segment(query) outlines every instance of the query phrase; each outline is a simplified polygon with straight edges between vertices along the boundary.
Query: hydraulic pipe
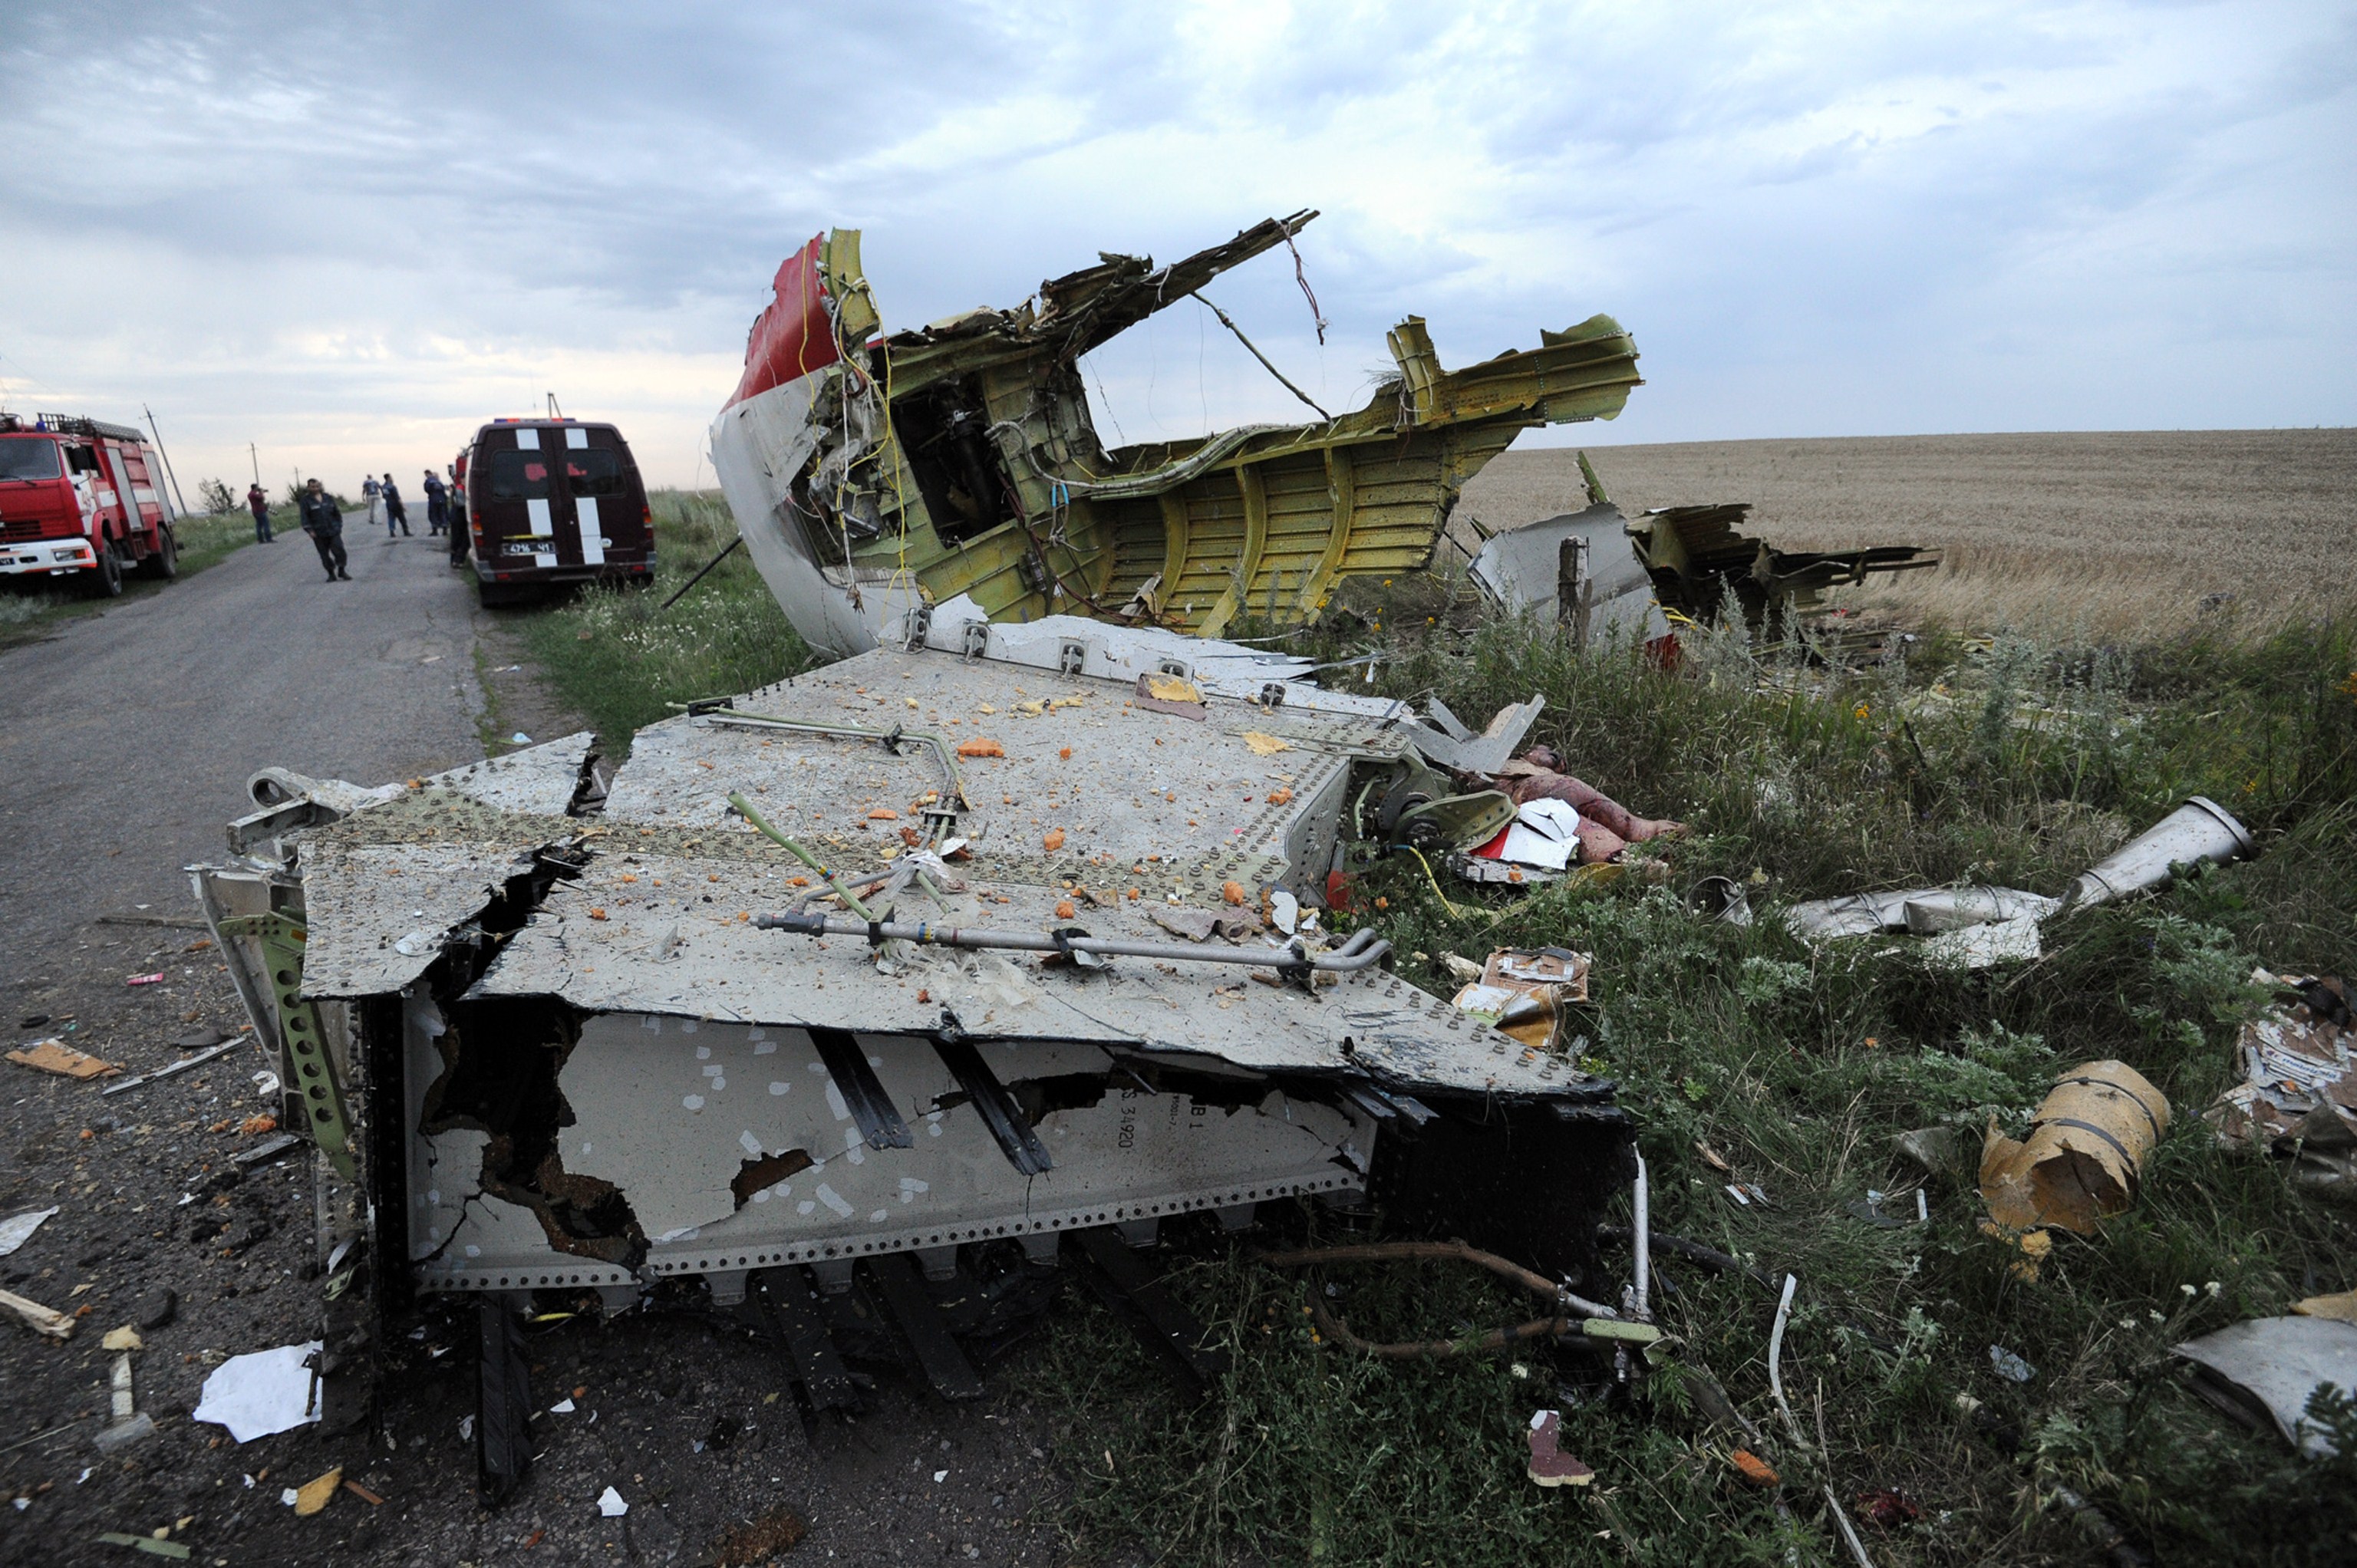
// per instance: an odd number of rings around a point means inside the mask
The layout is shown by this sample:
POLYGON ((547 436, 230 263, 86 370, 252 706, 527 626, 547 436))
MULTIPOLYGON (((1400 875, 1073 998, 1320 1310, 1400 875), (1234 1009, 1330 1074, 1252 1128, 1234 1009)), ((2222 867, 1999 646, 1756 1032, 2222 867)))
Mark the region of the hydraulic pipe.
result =
POLYGON ((755 916, 754 927, 813 936, 836 935, 970 949, 1077 953, 1353 973, 1376 964, 1392 950, 1390 943, 1363 929, 1335 951, 1312 955, 1298 940, 1281 948, 1241 948, 1208 943, 1177 943, 944 926, 927 922, 869 920, 821 913, 783 913, 755 916))

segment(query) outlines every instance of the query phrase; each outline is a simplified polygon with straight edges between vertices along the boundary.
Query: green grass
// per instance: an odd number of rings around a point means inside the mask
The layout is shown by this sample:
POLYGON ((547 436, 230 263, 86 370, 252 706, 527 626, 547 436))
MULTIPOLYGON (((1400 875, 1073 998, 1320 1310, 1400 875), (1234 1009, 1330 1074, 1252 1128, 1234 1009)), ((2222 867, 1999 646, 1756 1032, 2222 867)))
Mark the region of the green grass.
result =
MULTIPOLYGON (((1862 1532, 1879 1564, 2076 1563, 2101 1556, 2052 1496, 2073 1489, 2162 1562, 2344 1563, 2357 1548, 2357 1423, 2337 1465, 2308 1465, 2188 1393, 2169 1344, 2357 1282, 2353 1216, 2294 1192, 2272 1165, 2220 1148, 2198 1117, 2233 1077, 2231 1041, 2254 1007, 2253 965, 2357 975, 2357 617, 2286 630, 2263 644, 2066 650, 1926 632, 1907 660, 1841 674, 1726 632, 1697 638, 1675 674, 1620 651, 1576 655, 1544 628, 1457 614, 1443 585, 1415 605, 1295 640, 1315 658, 1383 652, 1374 693, 1441 697, 1469 721, 1535 690, 1548 700, 1534 736, 1640 813, 1687 819, 1700 835, 1669 851, 1673 879, 1491 897, 1451 888, 1452 916, 1412 859, 1385 860, 1359 886, 1412 981, 1448 995, 1441 954, 1555 942, 1595 955, 1586 1064, 1619 1081, 1653 1178, 1655 1225, 1801 1278, 1782 1367, 1796 1409, 1826 1440, 1822 1461, 1773 1442, 1793 1522, 1727 1472, 1725 1440, 1695 1414, 1692 1378, 1707 1373, 1772 1435, 1764 1360, 1775 1298, 1754 1283, 1657 1257, 1659 1313, 1678 1348, 1633 1398, 1578 1403, 1565 1439, 1598 1474, 1587 1491, 1541 1492, 1523 1477, 1523 1426, 1585 1364, 1539 1352, 1446 1366, 1376 1364, 1313 1342, 1304 1310, 1318 1288, 1364 1333, 1421 1338, 1525 1316, 1528 1304, 1462 1272, 1419 1264, 1312 1280, 1220 1251, 1179 1263, 1174 1283, 1235 1359, 1213 1401, 1182 1408, 1129 1339, 1093 1305, 1065 1312, 1028 1373, 1077 1483, 1062 1520, 1083 1561, 1140 1549, 1153 1563, 1436 1564, 1822 1563, 1846 1560, 1817 1492, 1903 1491, 1925 1511, 1921 1523, 1862 1532), (1940 970, 1902 948, 1802 946, 1770 918, 1743 929, 1688 917, 1677 891, 1710 873, 1745 881, 1755 905, 1971 877, 2059 894, 2078 871, 2195 792, 2224 802, 2259 836, 2259 857, 2050 926, 2043 960, 1975 973, 1940 970), (1919 1176, 1892 1155, 1893 1134, 1925 1126, 2019 1128, 2061 1069, 2106 1056, 2126 1059, 2168 1093, 2176 1116, 2134 1207, 2083 1240, 2063 1232, 2037 1282, 2014 1280, 1969 1180, 1933 1179, 1929 1227, 1878 1230, 1843 1212, 1875 1187, 1909 1210, 1919 1176), (1706 1141, 1773 1201, 1738 1208, 1695 1151, 1706 1141), (1993 1375, 1990 1345, 2025 1356, 2039 1370, 2026 1386, 1993 1375)), ((716 499, 668 494, 656 500, 664 565, 653 592, 597 593, 528 618, 524 635, 560 693, 612 740, 689 698, 749 689, 813 662, 740 554, 668 612, 658 605, 729 537, 716 499)))
MULTIPOLYGON (((1595 954, 1588 1064, 1620 1081, 1652 1176, 1654 1225, 1801 1277, 1783 1372, 1804 1423, 1822 1418, 1830 1453, 1821 1466, 1778 1444, 1797 1530, 1787 1541, 1766 1498, 1728 1474, 1723 1440, 1694 1415, 1685 1376, 1706 1369, 1763 1430, 1777 1428, 1763 1365, 1774 1297, 1752 1282, 1663 1260, 1662 1318, 1681 1347, 1641 1399, 1570 1412, 1566 1442, 1598 1472, 1592 1494, 1540 1491, 1523 1477, 1524 1422, 1556 1403, 1557 1368, 1543 1354, 1450 1367, 1380 1365, 1309 1342, 1307 1279, 1228 1258, 1189 1264, 1176 1282, 1236 1358, 1227 1387, 1198 1411, 1157 1397, 1152 1369, 1093 1308, 1049 1347, 1037 1389, 1063 1424, 1079 1486, 1066 1521, 1084 1554, 1137 1541, 1155 1561, 1382 1563, 1717 1563, 1846 1560, 1816 1491, 1901 1490, 1925 1509, 1924 1523, 1864 1533, 1878 1563, 2066 1563, 2099 1556, 2047 1498, 2071 1487, 2163 1562, 2345 1563, 2357 1541, 2357 1464, 2309 1465, 2217 1414, 2183 1389, 2169 1344, 2357 1281, 2353 1216, 2295 1194, 2268 1163, 2220 1149, 2198 1115, 2228 1082, 2252 964, 2357 972, 2357 646, 2349 623, 2289 632, 2254 650, 2190 646, 2137 658, 1927 639, 1912 666, 1845 677, 1755 660, 1738 638, 1709 638, 1676 676, 1621 656, 1575 657, 1542 629, 1491 623, 1453 634, 1395 639, 1375 691, 1439 694, 1469 719, 1534 690, 1549 697, 1537 730, 1583 775, 1644 813, 1685 817, 1703 836, 1671 852, 1675 879, 1482 902, 1453 888, 1448 915, 1412 861, 1388 861, 1362 880, 1410 979, 1447 995, 1438 954, 1551 941, 1595 954), (2054 893, 2105 847, 2197 791, 2231 804, 2260 837, 2258 859, 2051 926, 2043 961, 1972 974, 1933 968, 1910 952, 1803 948, 1770 920, 1743 929, 1689 918, 1676 891, 1708 872, 1747 880, 1755 905, 1975 875, 2054 893), (2147 1169, 2141 1202, 2085 1240, 2064 1233, 2037 1283, 2014 1281, 1969 1184, 1934 1183, 1929 1227, 1878 1230, 1843 1212, 1871 1187, 1913 1197, 1889 1138, 1911 1127, 2019 1125, 2061 1069, 2106 1056, 2128 1060, 2169 1094, 2177 1118, 2147 1169), (1695 1148, 1706 1141, 1770 1194, 1770 1208, 1737 1208, 1695 1148), (2027 1357, 2039 1376, 2018 1387, 1991 1373, 1992 1343, 2027 1357)), ((1336 1273, 1345 1316, 1375 1337, 1437 1337, 1525 1315, 1526 1302, 1433 1265, 1336 1273)))
POLYGON ((632 731, 671 714, 670 703, 749 690, 808 667, 813 660, 741 548, 667 610, 660 607, 736 535, 726 507, 716 494, 659 491, 650 497, 659 550, 657 575, 649 588, 599 588, 520 618, 523 639, 561 700, 586 717, 617 758, 632 731))
MULTIPOLYGON (((171 585, 126 572, 124 595, 118 599, 91 598, 60 589, 27 588, 0 591, 0 648, 42 639, 59 623, 163 590, 171 585)), ((251 514, 242 508, 234 513, 183 516, 175 527, 179 577, 185 578, 220 562, 242 545, 254 542, 251 514)), ((294 526, 292 507, 273 510, 274 528, 294 526)))

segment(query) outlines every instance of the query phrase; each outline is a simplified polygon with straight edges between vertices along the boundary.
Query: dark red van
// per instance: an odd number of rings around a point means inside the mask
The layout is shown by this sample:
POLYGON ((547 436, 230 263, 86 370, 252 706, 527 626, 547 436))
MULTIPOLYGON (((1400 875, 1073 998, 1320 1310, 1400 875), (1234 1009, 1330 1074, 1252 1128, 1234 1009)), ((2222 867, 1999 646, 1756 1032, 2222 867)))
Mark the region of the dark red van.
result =
POLYGON ((500 419, 481 426, 460 458, 457 473, 481 600, 487 605, 518 602, 556 585, 592 581, 646 583, 653 576, 656 556, 646 491, 630 449, 615 425, 564 419, 500 419))

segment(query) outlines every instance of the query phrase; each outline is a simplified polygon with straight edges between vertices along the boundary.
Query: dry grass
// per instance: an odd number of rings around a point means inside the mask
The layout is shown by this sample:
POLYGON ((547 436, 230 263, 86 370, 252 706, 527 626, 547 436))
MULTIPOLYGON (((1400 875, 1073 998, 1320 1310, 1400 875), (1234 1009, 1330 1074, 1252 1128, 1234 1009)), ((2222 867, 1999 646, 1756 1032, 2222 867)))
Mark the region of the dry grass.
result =
MULTIPOLYGON (((2162 640, 2194 628, 2257 634, 2357 603, 2357 429, 2003 435, 1757 441, 1588 447, 1602 480, 1623 509, 1750 499, 1755 529, 1781 548, 1843 548, 1875 543, 1921 543, 1943 550, 1943 566, 1850 590, 1840 602, 1985 632, 2007 628, 2065 640, 2162 640)), ((1490 527, 1512 526, 1584 504, 1572 448, 1508 452, 1467 487, 1462 509, 1490 527)))

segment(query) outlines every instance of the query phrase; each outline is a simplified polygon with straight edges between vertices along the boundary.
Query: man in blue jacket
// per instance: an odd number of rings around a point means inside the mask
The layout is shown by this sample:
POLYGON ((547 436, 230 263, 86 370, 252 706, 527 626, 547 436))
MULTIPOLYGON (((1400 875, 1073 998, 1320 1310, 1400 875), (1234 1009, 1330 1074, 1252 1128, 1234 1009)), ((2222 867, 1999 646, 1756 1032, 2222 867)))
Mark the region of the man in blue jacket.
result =
POLYGON ((348 556, 342 539, 343 525, 340 512, 332 497, 327 495, 319 478, 309 478, 298 501, 301 527, 313 540, 329 581, 351 580, 347 569, 348 556))
POLYGON ((430 469, 425 469, 422 484, 427 501, 427 518, 429 524, 429 536, 444 533, 449 526, 447 489, 441 478, 430 469))

